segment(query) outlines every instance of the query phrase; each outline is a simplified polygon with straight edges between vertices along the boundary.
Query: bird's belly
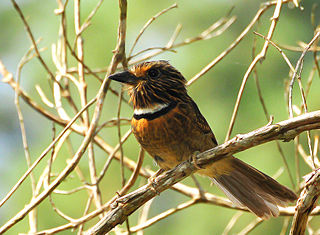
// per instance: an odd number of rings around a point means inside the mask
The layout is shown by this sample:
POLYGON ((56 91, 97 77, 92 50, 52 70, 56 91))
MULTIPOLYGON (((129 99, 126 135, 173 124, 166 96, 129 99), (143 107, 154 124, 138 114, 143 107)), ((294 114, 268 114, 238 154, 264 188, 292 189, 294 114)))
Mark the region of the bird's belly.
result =
POLYGON ((190 138, 192 138, 189 133, 191 126, 190 120, 182 115, 172 110, 171 112, 152 120, 148 120, 143 118, 138 120, 132 118, 132 126, 133 132, 138 141, 141 145, 155 160, 160 167, 167 170, 173 168, 181 162, 187 160, 193 152, 197 150, 190 143, 192 142, 190 138))

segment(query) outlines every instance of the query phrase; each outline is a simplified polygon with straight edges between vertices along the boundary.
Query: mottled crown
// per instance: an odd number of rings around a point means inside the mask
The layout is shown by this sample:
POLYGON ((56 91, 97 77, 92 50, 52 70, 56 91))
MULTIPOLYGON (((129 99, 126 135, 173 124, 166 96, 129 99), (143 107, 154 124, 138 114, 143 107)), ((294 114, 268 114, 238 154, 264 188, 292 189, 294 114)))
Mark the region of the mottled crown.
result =
POLYGON ((129 84, 129 92, 131 100, 136 108, 140 108, 151 107, 157 104, 169 103, 174 101, 178 102, 188 97, 186 87, 186 80, 180 72, 172 66, 166 61, 161 60, 157 61, 145 62, 134 66, 128 71, 136 78, 136 82, 129 84))

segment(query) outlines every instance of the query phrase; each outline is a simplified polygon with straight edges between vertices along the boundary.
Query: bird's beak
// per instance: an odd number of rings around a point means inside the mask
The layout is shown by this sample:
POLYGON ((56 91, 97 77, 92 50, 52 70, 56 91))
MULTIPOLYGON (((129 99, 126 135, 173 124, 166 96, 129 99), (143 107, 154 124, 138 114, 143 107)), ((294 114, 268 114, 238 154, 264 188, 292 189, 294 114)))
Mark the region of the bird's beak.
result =
POLYGON ((133 85, 137 83, 138 82, 138 78, 134 75, 128 71, 124 71, 122 72, 116 73, 109 76, 108 78, 112 80, 120 82, 126 84, 133 85))

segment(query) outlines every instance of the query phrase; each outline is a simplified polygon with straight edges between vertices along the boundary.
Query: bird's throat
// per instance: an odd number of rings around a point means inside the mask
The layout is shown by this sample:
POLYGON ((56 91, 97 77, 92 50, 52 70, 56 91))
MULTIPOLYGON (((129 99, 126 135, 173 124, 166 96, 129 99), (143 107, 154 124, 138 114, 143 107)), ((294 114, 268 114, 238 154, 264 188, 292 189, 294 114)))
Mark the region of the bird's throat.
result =
POLYGON ((174 108, 176 107, 177 103, 175 102, 171 102, 169 103, 157 104, 151 107, 141 108, 135 108, 133 117, 137 120, 144 118, 150 120, 156 119, 157 118, 161 116, 166 114, 174 108))

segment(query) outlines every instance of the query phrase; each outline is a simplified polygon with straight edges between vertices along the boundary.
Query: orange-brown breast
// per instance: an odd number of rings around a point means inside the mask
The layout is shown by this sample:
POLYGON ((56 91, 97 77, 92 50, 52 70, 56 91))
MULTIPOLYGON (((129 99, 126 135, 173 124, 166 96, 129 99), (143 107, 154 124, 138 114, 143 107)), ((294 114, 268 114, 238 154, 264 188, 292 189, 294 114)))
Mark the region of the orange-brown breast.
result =
POLYGON ((176 107, 167 113, 153 120, 148 120, 144 118, 138 120, 134 118, 132 120, 132 126, 133 132, 138 141, 141 145, 156 161, 160 167, 166 170, 174 167, 181 162, 187 160, 196 151, 202 152, 215 146, 216 144, 213 133, 204 119, 207 126, 206 131, 205 131, 199 127, 199 115, 196 115, 194 108, 190 103, 179 103, 176 107))

